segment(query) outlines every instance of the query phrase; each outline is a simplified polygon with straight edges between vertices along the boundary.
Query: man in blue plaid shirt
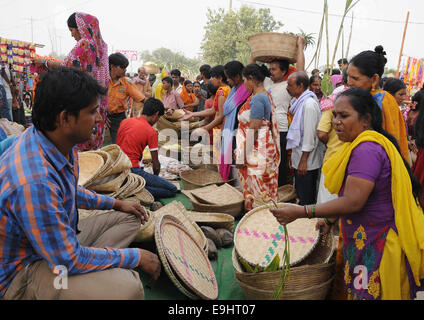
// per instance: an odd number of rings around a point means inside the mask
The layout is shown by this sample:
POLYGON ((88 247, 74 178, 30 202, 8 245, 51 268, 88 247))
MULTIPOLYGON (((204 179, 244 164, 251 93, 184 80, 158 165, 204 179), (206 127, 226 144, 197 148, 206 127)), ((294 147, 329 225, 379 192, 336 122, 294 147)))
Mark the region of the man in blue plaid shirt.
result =
POLYGON ((106 94, 106 89, 98 85, 96 81, 82 71, 66 68, 61 68, 47 72, 37 86, 35 103, 33 109, 33 125, 17 138, 0 158, 0 298, 13 299, 144 299, 144 292, 138 273, 131 269, 138 267, 156 280, 160 273, 160 262, 156 255, 148 251, 136 248, 125 248, 132 242, 140 228, 140 223, 145 223, 146 219, 144 208, 138 204, 118 200, 91 192, 78 185, 78 154, 75 145, 89 140, 96 123, 101 120, 98 110, 99 96, 106 94), (109 210, 109 212, 79 221, 77 208, 109 210))

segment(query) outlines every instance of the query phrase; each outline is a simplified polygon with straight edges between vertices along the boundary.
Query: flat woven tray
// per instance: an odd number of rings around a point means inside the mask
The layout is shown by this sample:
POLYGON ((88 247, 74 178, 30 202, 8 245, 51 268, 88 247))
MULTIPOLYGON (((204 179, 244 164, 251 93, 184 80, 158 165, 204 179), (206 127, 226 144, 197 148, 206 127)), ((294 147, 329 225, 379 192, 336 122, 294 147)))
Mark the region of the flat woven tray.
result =
POLYGON ((241 193, 236 189, 228 184, 223 185, 218 187, 210 191, 200 190, 202 189, 196 189, 191 192, 199 201, 207 204, 218 205, 223 205, 244 202, 244 198, 242 193, 241 193))
POLYGON ((196 300, 200 298, 188 288, 184 284, 182 280, 176 275, 174 273, 171 267, 168 262, 167 258, 165 254, 165 250, 162 244, 161 238, 161 234, 160 232, 162 223, 169 220, 176 221, 171 218, 174 218, 167 215, 162 215, 157 217, 155 226, 154 235, 156 245, 158 254, 166 273, 170 279, 179 290, 185 295, 191 299, 196 300))
MULTIPOLYGON (((257 266, 265 268, 269 265, 278 253, 281 259, 280 266, 282 268, 282 259, 285 247, 285 240, 284 229, 278 222, 266 206, 262 206, 252 210, 241 219, 235 231, 235 247, 238 257, 253 266, 257 266)), ((287 225, 288 233, 290 241, 290 265, 294 265, 305 259, 312 251, 317 244, 319 239, 319 231, 314 229, 318 219, 308 219, 299 219, 287 225)))
MULTIPOLYGON (((240 216, 244 211, 244 201, 237 203, 218 205, 207 204, 199 202, 198 200, 192 193, 193 190, 182 190, 182 193, 186 195, 191 201, 193 206, 194 211, 203 212, 216 212, 225 213, 231 215, 236 218, 240 216)), ((212 185, 204 188, 210 188, 211 191, 218 186, 212 185)))
POLYGON ((222 184, 224 183, 221 176, 218 172, 212 170, 204 169, 196 169, 198 170, 184 171, 179 174, 183 184, 184 190, 190 190, 199 188, 207 186, 213 184, 222 184))
POLYGON ((202 231, 195 221, 191 219, 184 206, 181 202, 174 201, 162 207, 155 212, 155 216, 158 217, 165 214, 172 216, 178 219, 203 250, 207 253, 208 251, 208 243, 207 239, 202 231))
POLYGON ((164 252, 169 264, 185 285, 200 297, 206 300, 215 300, 218 296, 218 288, 216 278, 212 267, 208 258, 203 250, 199 246, 195 240, 182 225, 166 219, 164 219, 159 227, 160 237, 160 241, 164 252))
POLYGON ((234 227, 235 220, 233 216, 226 214, 222 213, 202 212, 191 211, 187 211, 189 217, 199 225, 202 226, 209 226, 215 229, 223 228, 228 230, 233 233, 234 227))

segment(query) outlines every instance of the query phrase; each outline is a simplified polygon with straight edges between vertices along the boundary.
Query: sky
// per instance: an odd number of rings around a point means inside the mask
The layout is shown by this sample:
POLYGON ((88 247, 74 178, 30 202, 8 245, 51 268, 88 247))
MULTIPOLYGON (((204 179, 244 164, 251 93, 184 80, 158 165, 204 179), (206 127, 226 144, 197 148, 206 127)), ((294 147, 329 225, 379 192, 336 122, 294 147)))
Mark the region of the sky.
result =
MULTIPOLYGON (((277 31, 298 33, 300 29, 307 33, 313 33, 317 39, 320 30, 324 0, 180 0, 145 1, 129 0, 116 1, 86 0, 39 0, 35 1, 21 0, 0 0, 0 36, 25 41, 32 41, 45 45, 44 49, 37 49, 38 54, 47 55, 53 50, 65 55, 74 47, 75 41, 68 30, 66 22, 69 15, 76 11, 89 13, 99 18, 102 35, 109 48, 109 54, 118 50, 153 51, 163 46, 191 58, 198 57, 201 53, 201 45, 204 35, 204 27, 207 22, 207 8, 214 10, 221 8, 229 10, 231 2, 233 10, 237 10, 241 5, 248 5, 255 8, 270 8, 274 18, 285 25, 277 31)), ((346 50, 353 16, 352 34, 348 57, 365 50, 372 50, 378 45, 382 44, 387 54, 388 62, 386 66, 393 69, 397 68, 407 13, 410 12, 409 21, 402 55, 420 58, 424 56, 424 41, 419 41, 424 23, 424 0, 360 0, 348 15, 345 24, 344 41, 346 50)), ((329 14, 329 43, 331 60, 346 0, 328 0, 329 14)), ((318 65, 324 65, 327 58, 325 36, 318 65)), ((315 52, 315 48, 310 48, 305 53, 307 67, 315 52)), ((133 62, 127 71, 134 72, 141 62, 133 62)), ((340 40, 336 61, 342 56, 340 40)))

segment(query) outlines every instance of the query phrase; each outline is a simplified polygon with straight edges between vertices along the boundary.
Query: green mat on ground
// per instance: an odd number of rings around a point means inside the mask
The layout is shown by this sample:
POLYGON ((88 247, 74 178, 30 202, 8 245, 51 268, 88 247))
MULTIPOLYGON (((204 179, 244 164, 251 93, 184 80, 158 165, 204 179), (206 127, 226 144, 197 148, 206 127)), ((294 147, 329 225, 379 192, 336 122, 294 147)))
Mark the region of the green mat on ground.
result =
MULTIPOLYGON (((218 256, 216 260, 211 261, 212 266, 217 280, 218 288, 218 300, 244 300, 245 297, 240 287, 235 278, 232 262, 232 253, 233 247, 229 248, 222 248, 218 249, 218 256)), ((149 287, 150 276, 140 271, 140 277, 144 287, 146 300, 189 300, 174 284, 167 275, 166 271, 162 268, 161 275, 157 282, 150 286, 149 287)), ((182 203, 188 211, 193 209, 190 199, 182 193, 178 193, 175 198, 161 199, 160 202, 165 205, 170 203, 176 200, 182 203)), ((154 242, 143 244, 135 244, 133 245, 156 253, 156 246, 154 242)))

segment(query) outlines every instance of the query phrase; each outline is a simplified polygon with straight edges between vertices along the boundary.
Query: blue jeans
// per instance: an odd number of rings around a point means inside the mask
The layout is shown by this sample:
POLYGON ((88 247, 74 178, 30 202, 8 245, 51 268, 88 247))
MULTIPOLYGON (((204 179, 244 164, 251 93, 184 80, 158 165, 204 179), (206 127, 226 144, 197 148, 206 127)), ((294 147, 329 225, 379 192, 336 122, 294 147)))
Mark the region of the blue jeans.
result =
POLYGON ((10 121, 12 121, 12 118, 11 105, 6 97, 6 93, 5 89, 3 85, 0 85, 0 118, 5 118, 9 120, 10 121))
POLYGON ((162 198, 170 198, 175 196, 178 191, 177 187, 163 178, 155 175, 150 174, 145 172, 143 168, 131 168, 131 172, 139 175, 145 179, 146 183, 145 189, 147 190, 154 196, 155 200, 162 198))

